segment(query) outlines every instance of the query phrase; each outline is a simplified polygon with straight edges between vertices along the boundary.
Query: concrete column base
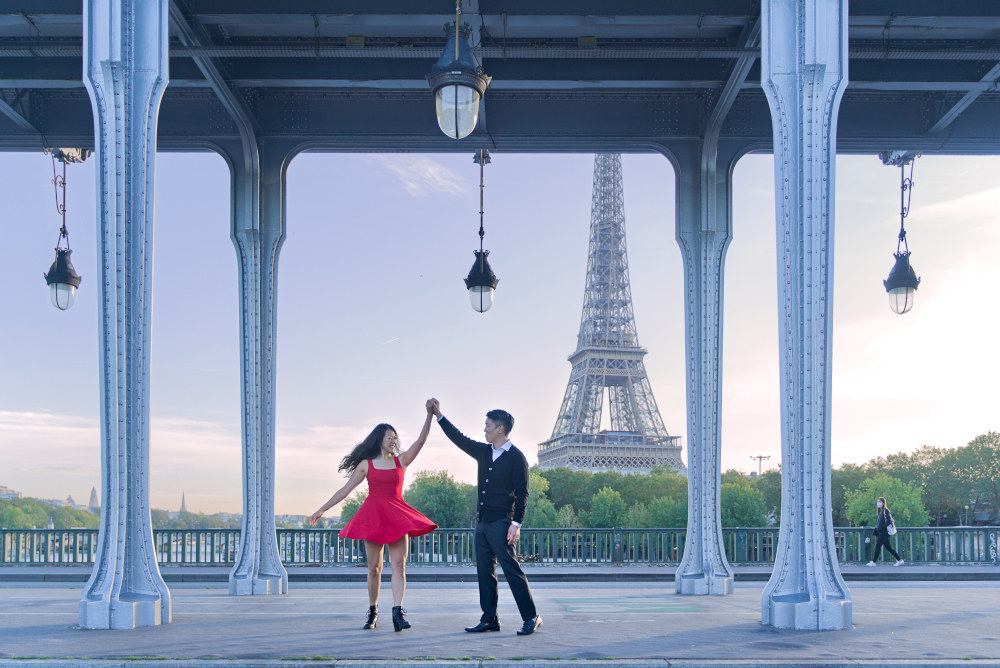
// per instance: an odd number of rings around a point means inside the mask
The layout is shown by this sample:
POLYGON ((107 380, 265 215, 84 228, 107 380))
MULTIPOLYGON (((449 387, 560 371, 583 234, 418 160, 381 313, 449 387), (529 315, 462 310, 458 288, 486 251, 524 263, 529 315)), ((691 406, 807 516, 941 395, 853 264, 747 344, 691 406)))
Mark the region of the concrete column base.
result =
POLYGON ((675 581, 677 593, 683 595, 728 595, 733 593, 733 586, 734 578, 730 576, 723 576, 700 573, 679 576, 675 581))
POLYGON ((131 594, 127 600, 120 599, 111 601, 105 600, 80 600, 79 605, 80 627, 91 629, 113 629, 118 630, 161 625, 164 621, 163 616, 166 607, 166 623, 170 623, 172 616, 171 603, 168 598, 165 604, 159 595, 131 594))
POLYGON ((253 578, 238 577, 230 576, 229 587, 229 595, 245 596, 287 594, 287 578, 276 575, 271 576, 260 576, 253 578))
POLYGON ((765 601, 762 616, 762 623, 777 628, 820 631, 852 629, 852 604, 850 600, 829 597, 821 598, 811 598, 806 594, 789 594, 770 597, 769 601, 765 601))

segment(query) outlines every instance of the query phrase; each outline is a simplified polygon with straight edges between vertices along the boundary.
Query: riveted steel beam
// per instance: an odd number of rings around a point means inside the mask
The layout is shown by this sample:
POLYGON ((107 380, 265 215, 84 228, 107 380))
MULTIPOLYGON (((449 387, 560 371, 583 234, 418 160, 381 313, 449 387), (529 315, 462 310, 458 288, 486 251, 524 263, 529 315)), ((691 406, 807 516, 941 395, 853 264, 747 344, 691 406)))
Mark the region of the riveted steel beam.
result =
POLYGON ((970 105, 986 90, 991 88, 996 89, 1000 78, 1000 63, 989 70, 979 83, 982 88, 978 87, 971 89, 964 95, 928 130, 927 135, 942 135, 970 105))
MULTIPOLYGON (((23 116, 17 111, 2 97, 0 97, 0 114, 2 114, 12 121, 20 130, 31 133, 37 134, 38 130, 23 116)), ((3 87, 1 81, 0 87, 3 87)))
POLYGON ((171 622, 171 595, 159 571, 150 522, 149 491, 150 355, 153 249, 153 194, 157 117, 168 79, 167 0, 84 0, 84 75, 93 110, 97 174, 98 230, 100 275, 93 281, 99 293, 101 409, 101 457, 103 496, 99 536, 94 568, 79 603, 79 625, 84 628, 125 629, 171 622))
POLYGON ((837 121, 848 78, 847 33, 847 0, 764 0, 762 7, 762 75, 773 127, 778 251, 778 281, 782 451, 782 503, 780 529, 773 573, 762 594, 762 623, 773 627, 816 630, 846 629, 852 626, 851 596, 839 570, 831 512, 831 448, 833 239, 837 121))

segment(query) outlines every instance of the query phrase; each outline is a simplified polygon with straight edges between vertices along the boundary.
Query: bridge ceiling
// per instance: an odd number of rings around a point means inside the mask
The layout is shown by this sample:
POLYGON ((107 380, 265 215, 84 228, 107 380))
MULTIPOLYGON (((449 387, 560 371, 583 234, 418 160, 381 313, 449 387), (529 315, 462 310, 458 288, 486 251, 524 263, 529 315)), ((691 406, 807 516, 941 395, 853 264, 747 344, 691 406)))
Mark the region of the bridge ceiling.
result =
MULTIPOLYGON (((770 142, 770 116, 761 88, 752 29, 760 14, 757 0, 463 0, 463 15, 486 70, 492 77, 479 128, 469 142, 483 141, 504 147, 551 149, 698 137, 740 61, 753 63, 725 120, 724 139, 770 142)), ((344 147, 454 149, 457 144, 439 133, 425 76, 445 45, 444 24, 455 19, 449 0, 361 0, 320 3, 301 0, 174 0, 171 16, 171 82, 161 108, 160 143, 232 138, 238 130, 215 87, 223 80, 264 134, 344 147), (203 74, 206 61, 221 74, 214 83, 203 74)), ((977 0, 886 0, 850 4, 850 85, 840 114, 839 139, 842 151, 908 148, 964 153, 1000 153, 1000 3, 977 0)), ((92 143, 92 116, 82 80, 81 0, 0 0, 0 149, 39 147, 41 139, 84 146, 92 143)))

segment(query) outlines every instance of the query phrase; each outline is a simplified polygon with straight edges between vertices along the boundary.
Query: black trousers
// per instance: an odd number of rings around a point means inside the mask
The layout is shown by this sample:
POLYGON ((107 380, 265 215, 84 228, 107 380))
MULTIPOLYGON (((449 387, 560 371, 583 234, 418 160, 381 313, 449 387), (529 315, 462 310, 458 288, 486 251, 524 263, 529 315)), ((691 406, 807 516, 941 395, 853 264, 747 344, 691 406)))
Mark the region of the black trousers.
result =
POLYGON ((881 531, 878 536, 873 555, 872 561, 877 562, 880 557, 882 547, 884 546, 888 553, 890 553, 897 561, 901 559, 899 556, 894 550, 889 543, 890 537, 886 531, 881 531))
POLYGON ((498 593, 498 584, 496 569, 498 560, 517 605, 523 621, 531 620, 537 615, 536 610, 526 576, 516 558, 514 546, 507 545, 507 535, 511 522, 508 518, 486 523, 477 520, 475 527, 475 545, 480 601, 482 612, 481 622, 489 622, 497 617, 498 593))

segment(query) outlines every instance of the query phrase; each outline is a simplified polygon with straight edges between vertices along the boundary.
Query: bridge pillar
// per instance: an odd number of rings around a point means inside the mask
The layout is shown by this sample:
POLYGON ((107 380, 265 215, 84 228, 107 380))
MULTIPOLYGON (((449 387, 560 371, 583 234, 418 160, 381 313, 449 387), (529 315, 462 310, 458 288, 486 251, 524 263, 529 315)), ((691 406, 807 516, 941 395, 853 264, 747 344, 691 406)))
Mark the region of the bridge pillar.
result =
POLYGON ((849 629, 852 625, 851 595, 840 574, 832 528, 830 431, 833 252, 836 136, 839 105, 847 83, 847 0, 764 0, 762 7, 762 79, 773 123, 778 253, 779 340, 781 353, 782 491, 781 523, 774 570, 762 596, 762 623, 773 627, 812 630, 849 629))
POLYGON ((229 162, 232 176, 231 235, 236 251, 240 281, 240 331, 241 335, 243 519, 241 538, 234 566, 229 575, 230 595, 287 594, 287 573, 280 560, 274 519, 275 439, 275 350, 278 256, 285 237, 285 182, 289 151, 286 147, 246 132, 239 148, 223 151, 229 162))
POLYGON ((733 592, 733 573, 724 552, 720 507, 721 463, 720 421, 724 263, 732 232, 731 196, 732 192, 731 172, 741 152, 727 145, 720 156, 718 137, 716 133, 702 141, 676 146, 673 153, 677 163, 677 193, 676 238, 682 252, 685 282, 686 369, 688 430, 688 522, 684 554, 675 576, 677 594, 700 595, 725 595, 733 592))
POLYGON ((153 192, 157 121, 160 101, 168 82, 168 38, 166 1, 85 0, 83 15, 84 80, 92 103, 96 141, 98 221, 101 414, 101 459, 103 499, 95 566, 79 603, 80 627, 100 629, 125 629, 171 622, 171 595, 159 572, 151 527, 149 500, 149 376, 153 250, 153 192))

